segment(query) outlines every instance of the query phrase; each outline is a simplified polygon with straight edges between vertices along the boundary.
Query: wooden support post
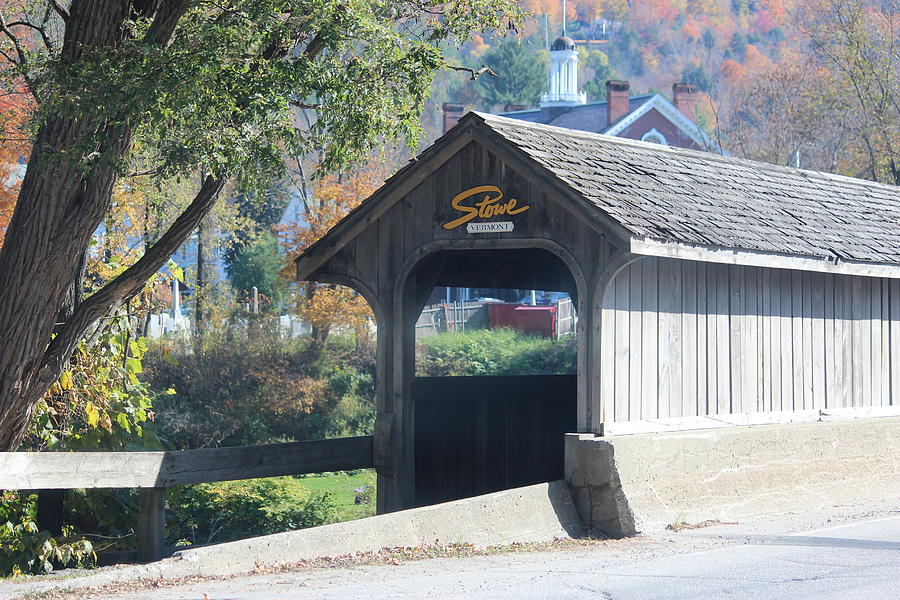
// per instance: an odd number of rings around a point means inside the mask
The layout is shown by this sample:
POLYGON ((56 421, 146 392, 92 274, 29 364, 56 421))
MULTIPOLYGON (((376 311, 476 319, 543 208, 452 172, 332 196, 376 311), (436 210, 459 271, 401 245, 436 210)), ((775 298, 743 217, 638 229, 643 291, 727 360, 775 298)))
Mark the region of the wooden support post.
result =
POLYGON ((163 559, 164 547, 165 495, 165 488, 139 488, 139 505, 137 530, 138 552, 138 559, 142 562, 150 562, 163 559))
POLYGON ((37 501, 36 519, 39 530, 47 531, 54 535, 60 535, 62 531, 63 519, 64 503, 67 492, 65 489, 42 489, 37 491, 38 496, 37 501))

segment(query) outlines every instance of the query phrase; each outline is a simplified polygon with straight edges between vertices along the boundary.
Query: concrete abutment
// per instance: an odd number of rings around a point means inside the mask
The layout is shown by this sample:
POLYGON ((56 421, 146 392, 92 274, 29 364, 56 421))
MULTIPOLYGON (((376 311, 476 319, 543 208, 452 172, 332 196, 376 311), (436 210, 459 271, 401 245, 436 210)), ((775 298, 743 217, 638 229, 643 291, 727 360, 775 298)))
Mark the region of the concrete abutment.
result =
POLYGON ((579 514, 587 529, 616 537, 660 529, 672 523, 695 523, 709 520, 734 521, 871 500, 900 499, 900 416, 842 421, 735 426, 712 429, 601 437, 590 434, 568 434, 565 441, 566 481, 579 514))

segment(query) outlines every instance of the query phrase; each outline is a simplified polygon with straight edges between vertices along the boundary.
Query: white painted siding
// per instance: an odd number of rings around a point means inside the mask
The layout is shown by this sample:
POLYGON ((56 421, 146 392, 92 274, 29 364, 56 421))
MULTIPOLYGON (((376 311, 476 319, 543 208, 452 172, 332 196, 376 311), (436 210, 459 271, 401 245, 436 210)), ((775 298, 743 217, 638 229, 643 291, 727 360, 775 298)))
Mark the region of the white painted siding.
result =
POLYGON ((900 403, 900 280, 726 265, 662 258, 642 258, 622 270, 606 290, 601 321, 601 403, 609 420, 620 421, 726 413, 822 409, 859 406, 883 406, 900 403))

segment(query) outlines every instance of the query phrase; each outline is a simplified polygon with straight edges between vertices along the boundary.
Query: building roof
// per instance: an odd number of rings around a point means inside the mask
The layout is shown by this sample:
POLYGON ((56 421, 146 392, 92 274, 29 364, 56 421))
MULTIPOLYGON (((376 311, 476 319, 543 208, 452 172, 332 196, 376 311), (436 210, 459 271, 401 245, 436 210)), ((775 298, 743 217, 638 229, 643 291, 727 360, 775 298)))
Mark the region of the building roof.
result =
MULTIPOLYGON (((600 101, 581 105, 565 106, 545 106, 540 108, 500 113, 501 116, 505 116, 513 119, 599 133, 606 131, 610 125, 607 119, 607 101, 600 101)), ((629 102, 629 114, 653 98, 653 94, 630 97, 629 102)))
POLYGON ((570 37, 564 35, 556 39, 551 46, 551 51, 555 51, 566 50, 570 51, 575 49, 575 44, 574 40, 570 37))
POLYGON ((704 248, 734 249, 839 261, 843 260, 900 265, 900 188, 857 179, 720 156, 704 152, 668 147, 478 113, 466 117, 478 120, 576 191, 583 199, 613 219, 633 236, 632 251, 672 255, 666 252, 652 252, 654 242, 673 243, 704 248))
POLYGON ((543 180, 576 203, 584 203, 589 218, 593 209, 596 223, 633 254, 790 269, 900 278, 900 187, 834 175, 733 158, 710 153, 561 128, 481 113, 468 113, 452 130, 386 181, 384 185, 296 259, 299 278, 305 278, 373 220, 404 196, 399 193, 420 168, 429 173, 447 159, 446 147, 466 136, 506 148, 538 182, 543 180))

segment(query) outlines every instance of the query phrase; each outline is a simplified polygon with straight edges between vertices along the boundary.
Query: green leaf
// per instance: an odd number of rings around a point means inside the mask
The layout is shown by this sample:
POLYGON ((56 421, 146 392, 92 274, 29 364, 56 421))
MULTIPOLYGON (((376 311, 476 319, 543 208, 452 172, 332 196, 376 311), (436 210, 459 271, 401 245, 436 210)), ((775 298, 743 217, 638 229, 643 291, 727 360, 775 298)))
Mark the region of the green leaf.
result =
POLYGON ((93 403, 89 401, 87 401, 84 408, 87 422, 90 427, 97 427, 99 422, 99 412, 93 403))
POLYGON ((130 424, 127 417, 125 413, 119 413, 116 417, 116 421, 122 429, 129 433, 131 432, 130 424))
POLYGON ((65 371, 59 376, 59 381, 60 387, 64 390, 70 390, 73 386, 71 374, 69 371, 65 371))
POLYGON ((128 358, 126 361, 126 368, 128 372, 134 374, 138 374, 143 372, 141 360, 136 358, 128 358))

